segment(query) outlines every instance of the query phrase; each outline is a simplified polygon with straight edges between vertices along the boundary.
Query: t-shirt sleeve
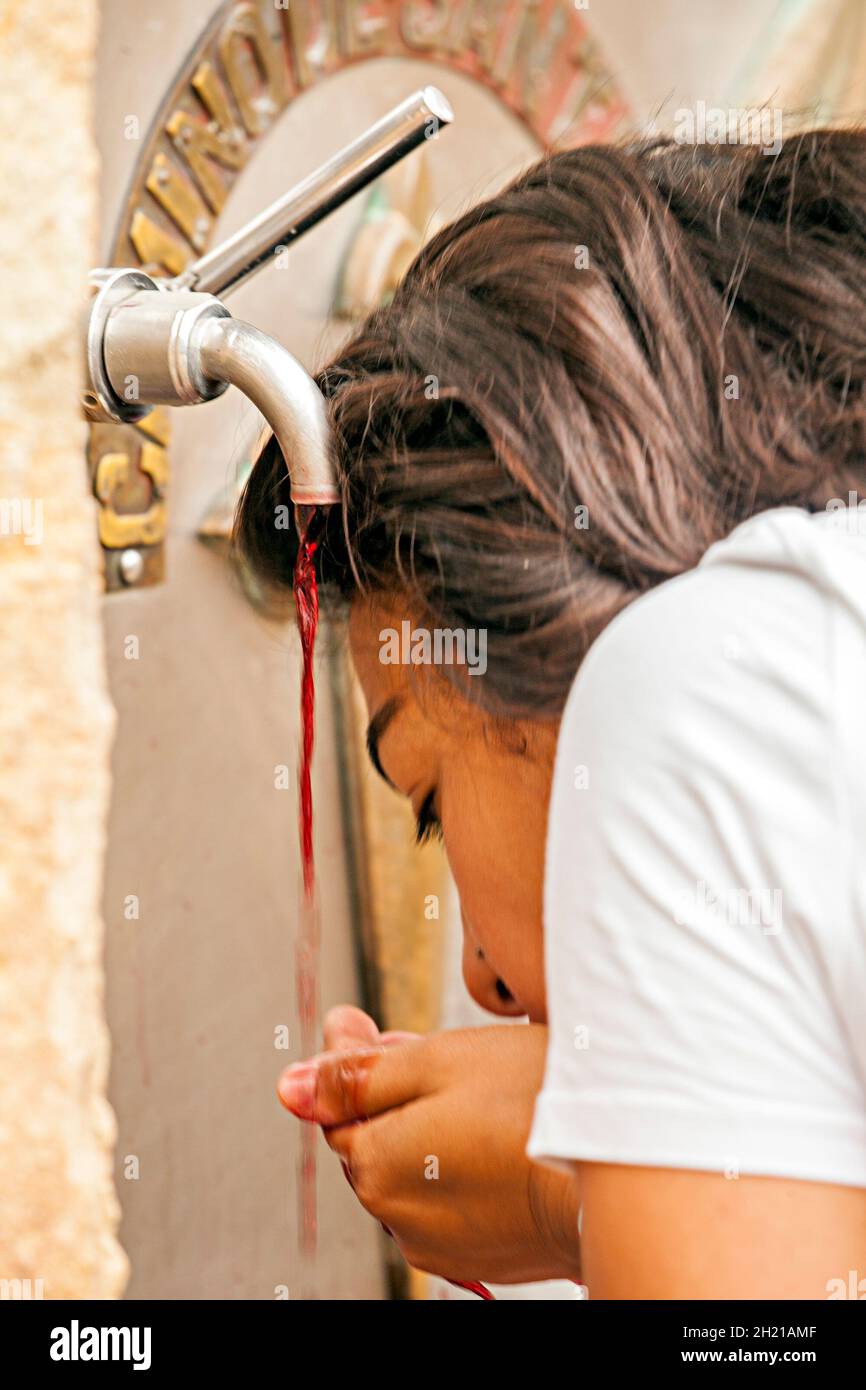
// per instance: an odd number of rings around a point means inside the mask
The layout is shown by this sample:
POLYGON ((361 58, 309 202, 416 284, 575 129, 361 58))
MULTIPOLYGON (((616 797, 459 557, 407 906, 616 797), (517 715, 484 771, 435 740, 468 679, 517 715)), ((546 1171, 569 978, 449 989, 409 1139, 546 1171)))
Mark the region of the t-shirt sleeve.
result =
POLYGON ((620 615, 594 644, 572 688, 560 733, 549 816, 545 897, 545 947, 550 1035, 546 1072, 527 1149, 531 1157, 551 1163, 577 1159, 798 1178, 866 1186, 866 1102, 864 1088, 836 995, 853 926, 840 842, 839 765, 827 644, 826 596, 805 577, 782 567, 761 577, 748 565, 710 564, 661 586, 620 615))

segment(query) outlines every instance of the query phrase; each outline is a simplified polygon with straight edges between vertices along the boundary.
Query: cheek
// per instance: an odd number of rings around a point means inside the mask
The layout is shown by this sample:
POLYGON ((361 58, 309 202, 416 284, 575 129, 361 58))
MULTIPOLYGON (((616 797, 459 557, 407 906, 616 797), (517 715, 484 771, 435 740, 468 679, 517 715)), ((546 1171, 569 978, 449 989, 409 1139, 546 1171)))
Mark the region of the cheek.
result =
POLYGON ((488 788, 464 776, 444 788, 441 809, 448 858, 460 898, 462 913, 470 936, 514 994, 535 1017, 542 1016, 544 993, 542 922, 542 901, 546 804, 537 795, 532 803, 502 777, 488 788))

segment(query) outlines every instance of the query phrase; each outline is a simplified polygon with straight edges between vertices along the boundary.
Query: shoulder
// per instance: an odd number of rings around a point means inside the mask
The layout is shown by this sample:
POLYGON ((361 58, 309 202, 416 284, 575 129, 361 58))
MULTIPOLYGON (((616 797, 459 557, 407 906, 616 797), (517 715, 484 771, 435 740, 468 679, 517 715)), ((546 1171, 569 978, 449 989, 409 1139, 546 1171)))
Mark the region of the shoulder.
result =
POLYGON ((575 679, 561 727, 548 821, 544 914, 550 1040, 546 1076, 530 1150, 533 1155, 721 1171, 732 1154, 738 1171, 866 1185, 866 1128, 860 1068, 866 1069, 866 1034, 860 1021, 866 973, 858 849, 866 832, 866 741, 862 736, 862 692, 866 684, 866 541, 831 535, 825 519, 787 509, 758 516, 709 551, 699 567, 640 598, 600 635, 575 679))
MULTIPOLYGON (((826 714, 832 694, 825 650, 828 619, 847 605, 846 574, 840 567, 840 547, 825 519, 791 507, 756 515, 710 549, 697 567, 645 594, 620 613, 594 643, 576 677, 564 713, 560 741, 587 744, 590 727, 598 740, 621 739, 629 730, 660 734, 686 745, 750 724, 771 734, 776 719, 775 736, 801 736, 800 719, 808 712, 815 720, 826 714)), ((866 542, 860 542, 849 557, 866 600, 866 542)))

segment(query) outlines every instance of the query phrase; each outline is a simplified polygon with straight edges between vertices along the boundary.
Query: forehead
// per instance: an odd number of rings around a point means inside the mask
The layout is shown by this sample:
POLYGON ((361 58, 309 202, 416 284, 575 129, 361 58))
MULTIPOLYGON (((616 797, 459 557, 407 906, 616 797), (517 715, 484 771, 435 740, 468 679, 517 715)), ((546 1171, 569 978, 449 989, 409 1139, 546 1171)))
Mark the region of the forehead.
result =
POLYGON ((479 715, 459 697, 453 686, 435 666, 398 662, 393 659, 394 634, 401 633, 401 624, 412 623, 407 604, 401 605, 400 597, 359 595, 352 601, 349 617, 349 643, 352 660, 366 700, 369 716, 374 715, 387 700, 399 696, 410 717, 414 714, 436 725, 440 732, 453 725, 455 709, 460 710, 465 730, 479 715))
POLYGON ((395 695, 406 695, 410 693, 408 668, 401 665, 384 663, 380 658, 384 632, 389 628, 399 627, 400 622, 407 616, 396 600, 378 596, 359 595, 351 602, 349 618, 349 643, 353 662, 370 710, 374 709, 385 700, 395 695))

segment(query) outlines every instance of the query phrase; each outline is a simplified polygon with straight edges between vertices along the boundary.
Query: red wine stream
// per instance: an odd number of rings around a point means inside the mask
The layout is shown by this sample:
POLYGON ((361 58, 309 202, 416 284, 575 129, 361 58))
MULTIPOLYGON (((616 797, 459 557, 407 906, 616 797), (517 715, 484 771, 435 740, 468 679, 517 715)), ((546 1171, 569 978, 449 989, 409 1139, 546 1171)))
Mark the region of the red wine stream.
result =
MULTIPOLYGON (((313 843, 313 814, 311 772, 314 743, 315 707, 314 650, 318 626, 319 608, 314 558, 318 542, 309 538, 316 509, 305 507, 299 519, 300 544, 294 572, 294 596, 303 662, 301 693, 301 750, 299 780, 299 818, 303 887, 300 922, 296 946, 296 992, 300 1023, 302 1056, 311 1058, 317 1051, 319 925, 317 908, 313 843)), ((317 1248, 316 1126, 304 1123, 301 1128, 301 1146, 298 1177, 300 1247, 302 1255, 312 1261, 317 1248)), ((476 1282, 448 1281, 486 1300, 494 1298, 484 1285, 476 1282)))
MULTIPOLYGON (((313 815, 311 773, 314 742, 315 690, 313 657, 318 625, 318 594, 314 560, 317 543, 309 538, 314 511, 306 512, 294 574, 294 596, 303 660, 301 695, 301 749, 299 779, 299 820, 303 889, 295 956, 296 993, 300 1024, 302 1057, 312 1057, 318 1050, 317 1041, 319 931, 313 846, 313 815)), ((302 1255, 312 1261, 317 1247, 316 1149, 317 1133, 314 1124, 301 1126, 301 1142, 298 1177, 299 1211, 299 1242, 302 1255)))

